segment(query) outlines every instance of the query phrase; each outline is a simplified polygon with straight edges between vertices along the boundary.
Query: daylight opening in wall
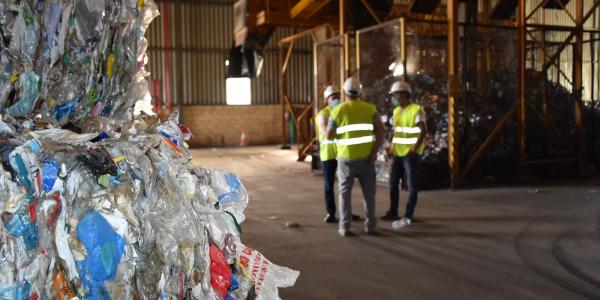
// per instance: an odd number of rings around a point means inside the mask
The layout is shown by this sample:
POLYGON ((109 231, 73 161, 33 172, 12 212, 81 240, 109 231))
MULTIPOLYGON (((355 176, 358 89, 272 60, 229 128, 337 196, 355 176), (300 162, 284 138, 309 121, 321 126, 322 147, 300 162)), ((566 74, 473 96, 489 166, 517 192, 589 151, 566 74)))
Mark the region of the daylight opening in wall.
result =
POLYGON ((251 78, 226 78, 226 103, 229 105, 247 105, 251 104, 251 78))

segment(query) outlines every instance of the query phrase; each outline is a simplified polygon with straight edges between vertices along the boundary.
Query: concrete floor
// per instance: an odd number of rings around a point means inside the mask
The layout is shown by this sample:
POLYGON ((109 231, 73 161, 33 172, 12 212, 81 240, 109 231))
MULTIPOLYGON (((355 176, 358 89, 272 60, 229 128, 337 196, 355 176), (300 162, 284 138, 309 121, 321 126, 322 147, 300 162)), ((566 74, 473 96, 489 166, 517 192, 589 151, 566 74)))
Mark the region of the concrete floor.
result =
MULTIPOLYGON (((487 188, 455 191, 443 190, 421 192, 416 215, 418 222, 400 232, 392 232, 390 222, 379 222, 381 236, 362 235, 362 224, 354 224, 352 229, 359 235, 348 238, 337 236, 337 225, 323 224, 324 210, 321 176, 311 174, 309 163, 296 163, 294 151, 283 151, 274 146, 230 149, 193 150, 194 162, 207 167, 224 169, 239 173, 251 196, 242 238, 245 243, 258 249, 274 263, 300 270, 301 274, 295 287, 279 290, 282 299, 600 299, 600 181, 585 183, 487 188), (300 222, 301 228, 289 228, 284 225, 289 220, 300 222)), ((377 191, 377 215, 383 214, 388 207, 387 188, 379 187, 377 191)), ((353 197, 354 213, 362 214, 362 199, 356 185, 353 197)), ((401 207, 405 204, 406 194, 401 192, 401 207)))

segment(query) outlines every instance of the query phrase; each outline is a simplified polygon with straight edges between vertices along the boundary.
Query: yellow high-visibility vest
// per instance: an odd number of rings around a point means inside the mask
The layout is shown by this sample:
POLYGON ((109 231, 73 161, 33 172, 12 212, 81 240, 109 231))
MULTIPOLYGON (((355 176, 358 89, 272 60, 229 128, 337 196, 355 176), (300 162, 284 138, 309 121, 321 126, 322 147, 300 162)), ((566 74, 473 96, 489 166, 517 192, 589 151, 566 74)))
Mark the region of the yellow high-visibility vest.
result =
POLYGON ((317 132, 317 136, 319 141, 320 155, 320 161, 326 161, 336 159, 336 145, 335 140, 328 140, 326 137, 326 132, 322 132, 319 125, 319 121, 322 117, 327 121, 329 120, 331 109, 328 105, 320 111, 317 115, 315 121, 317 132))
POLYGON ((370 156, 375 140, 373 121, 377 113, 375 106, 359 99, 355 100, 349 100, 335 107, 331 113, 331 117, 335 122, 337 127, 336 132, 337 158, 342 158, 350 160, 356 160, 365 159, 370 156))
MULTIPOLYGON (((398 107, 393 111, 394 127, 394 137, 392 141, 393 147, 393 155, 401 157, 406 156, 410 151, 410 150, 416 143, 421 130, 415 122, 417 115, 422 112, 421 106, 412 102, 405 108, 398 107)), ((424 143, 422 143, 416 151, 417 153, 422 154, 424 149, 424 143)))

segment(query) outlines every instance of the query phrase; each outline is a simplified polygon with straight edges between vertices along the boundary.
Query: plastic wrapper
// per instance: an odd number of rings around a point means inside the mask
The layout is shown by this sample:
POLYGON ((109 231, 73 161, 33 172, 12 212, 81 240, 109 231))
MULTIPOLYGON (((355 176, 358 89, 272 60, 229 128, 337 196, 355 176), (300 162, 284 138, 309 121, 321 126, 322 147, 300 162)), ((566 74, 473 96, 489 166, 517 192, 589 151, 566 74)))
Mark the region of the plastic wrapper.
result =
POLYGON ((99 134, 95 133, 77 134, 73 132, 68 130, 58 129, 45 129, 32 132, 30 134, 34 137, 44 142, 51 141, 58 144, 74 145, 78 145, 90 141, 99 134))
POLYGON ((214 170, 210 172, 210 181, 220 205, 224 210, 232 214, 240 224, 245 220, 244 211, 248 203, 248 195, 245 188, 239 179, 235 174, 228 172, 214 170))
POLYGON ((228 290, 231 286, 232 280, 231 281, 232 272, 231 268, 230 268, 224 255, 218 247, 214 245, 210 245, 210 256, 211 284, 216 293, 221 297, 224 298, 228 295, 228 290))
POLYGON ((38 90, 38 86, 39 76, 31 71, 23 75, 20 80, 21 89, 23 94, 21 99, 7 109, 7 113, 8 113, 14 117, 27 117, 31 111, 37 99, 39 94, 38 90))
POLYGON ((87 213, 79 223, 77 229, 77 236, 87 251, 87 256, 85 260, 78 262, 78 268, 82 281, 85 294, 95 299, 103 299, 107 293, 104 283, 105 281, 114 280, 118 266, 124 251, 124 241, 122 237, 113 230, 112 226, 108 223, 104 217, 95 211, 92 211, 87 213))
POLYGON ((256 294, 256 299, 279 299, 277 288, 293 286, 300 273, 288 268, 279 266, 272 263, 256 250, 241 244, 238 246, 238 259, 242 267, 243 276, 249 276, 255 284, 254 290, 256 294))
POLYGON ((13 85, 10 81, 6 80, 0 87, 0 109, 2 109, 4 107, 5 103, 9 96, 10 92, 14 91, 13 90, 13 85))
POLYGON ((12 39, 10 45, 10 49, 22 51, 23 55, 27 58, 27 61, 30 65, 35 56, 38 43, 39 24, 38 22, 39 16, 38 18, 34 12, 27 2, 21 2, 18 6, 18 14, 12 26, 12 39))

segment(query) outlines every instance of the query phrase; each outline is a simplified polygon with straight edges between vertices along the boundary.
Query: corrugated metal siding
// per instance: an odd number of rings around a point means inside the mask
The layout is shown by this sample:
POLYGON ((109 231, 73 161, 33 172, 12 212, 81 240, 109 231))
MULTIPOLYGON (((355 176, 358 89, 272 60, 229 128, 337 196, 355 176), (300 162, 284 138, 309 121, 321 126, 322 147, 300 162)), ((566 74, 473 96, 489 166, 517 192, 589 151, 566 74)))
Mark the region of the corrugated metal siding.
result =
MULTIPOLYGON (((291 28, 277 28, 265 48, 265 60, 260 77, 252 81, 252 102, 258 104, 270 104, 279 103, 279 76, 280 72, 279 51, 276 44, 283 38, 301 32, 291 28)), ((289 63, 287 71, 287 80, 288 96, 293 103, 309 103, 312 99, 313 74, 312 71, 313 66, 312 51, 312 42, 310 38, 306 37, 294 42, 294 51, 289 63)))
MULTIPOLYGON (((166 63, 170 61, 171 69, 170 81, 172 105, 217 105, 226 103, 225 68, 224 62, 227 58, 233 39, 233 1, 225 0, 221 1, 181 2, 181 18, 175 19, 177 6, 172 2, 163 3, 157 1, 162 14, 165 7, 168 11, 170 39, 167 44, 163 42, 165 36, 163 30, 164 14, 151 24, 147 32, 149 43, 149 63, 150 79, 159 81, 162 88, 161 100, 166 101, 166 63), (180 50, 181 56, 177 56, 176 38, 177 22, 181 22, 181 41, 180 50), (178 84, 181 88, 181 96, 179 100, 177 94, 178 84), (178 60, 181 65, 178 71, 178 60)), ((290 28, 277 28, 265 49, 265 58, 262 72, 259 78, 252 80, 252 104, 272 104, 279 103, 279 55, 277 44, 280 39, 299 32, 290 28)), ((312 92, 312 41, 308 37, 295 42, 294 53, 288 67, 288 94, 294 103, 309 103, 312 92)))
MULTIPOLYGON (((594 55, 592 58, 592 42, 585 42, 592 39, 592 34, 584 33, 583 60, 583 72, 582 77, 583 91, 582 98, 585 100, 591 100, 593 95, 594 99, 598 99, 600 81, 598 77, 599 48, 599 44, 595 43, 594 55), (592 76, 594 82, 592 85, 592 76)), ((558 83, 570 90, 573 90, 571 85, 573 70, 573 47, 568 45, 558 58, 560 69, 568 78, 560 74, 557 68, 553 66, 549 69, 548 74, 549 79, 558 83)), ((528 22, 532 23, 563 26, 575 26, 575 24, 568 14, 564 10, 548 9, 540 9, 536 11, 528 22)), ((546 34, 546 41, 561 42, 567 39, 570 33, 569 31, 548 31, 546 34)), ((600 13, 597 8, 595 14, 586 21, 584 25, 584 29, 594 29, 598 30, 600 23, 600 13)), ((576 1, 570 1, 566 6, 569 13, 574 17, 576 16, 576 1)), ((528 13, 540 3, 545 0, 527 1, 527 11, 528 13)), ((594 1, 583 1, 584 9, 584 16, 591 8, 594 1)), ((557 46, 547 49, 550 56, 556 51, 557 46)), ((535 66, 537 70, 541 70, 541 63, 536 61, 535 66)), ((536 51, 535 55, 539 57, 544 54, 540 51, 536 51)), ((537 33, 538 40, 541 40, 541 34, 537 33)), ((595 37, 600 39, 600 34, 595 37)))
POLYGON ((227 58, 233 35, 233 5, 187 3, 182 5, 182 21, 184 25, 182 29, 182 44, 184 49, 182 61, 183 86, 182 105, 214 104, 225 104, 225 67, 224 63, 227 58))

